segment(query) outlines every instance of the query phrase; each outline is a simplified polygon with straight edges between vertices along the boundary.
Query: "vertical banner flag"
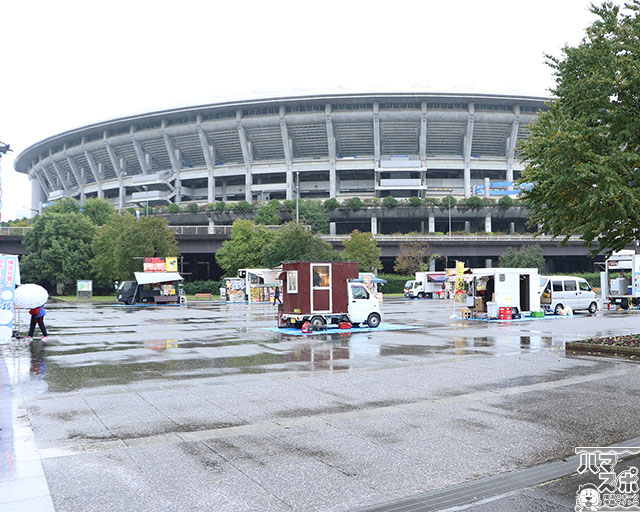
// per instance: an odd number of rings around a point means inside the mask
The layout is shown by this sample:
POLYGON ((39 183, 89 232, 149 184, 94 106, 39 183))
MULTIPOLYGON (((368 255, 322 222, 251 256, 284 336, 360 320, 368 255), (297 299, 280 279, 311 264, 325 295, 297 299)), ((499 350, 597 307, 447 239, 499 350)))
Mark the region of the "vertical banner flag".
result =
POLYGON ((13 333, 14 305, 14 295, 16 283, 20 284, 20 278, 18 257, 14 255, 0 255, 0 342, 6 342, 12 337, 13 333))
POLYGON ((456 260, 456 290, 463 290, 464 288, 464 277, 465 265, 464 261, 460 261, 456 260))

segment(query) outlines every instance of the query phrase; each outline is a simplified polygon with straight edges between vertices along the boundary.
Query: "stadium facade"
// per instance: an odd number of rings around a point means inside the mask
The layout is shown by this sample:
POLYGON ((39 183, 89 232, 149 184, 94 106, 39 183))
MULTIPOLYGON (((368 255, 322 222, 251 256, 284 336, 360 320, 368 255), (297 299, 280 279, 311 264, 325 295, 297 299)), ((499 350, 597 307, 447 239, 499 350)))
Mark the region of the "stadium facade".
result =
POLYGON ((43 203, 70 196, 82 201, 89 197, 107 198, 117 209, 135 205, 226 201, 279 199, 312 198, 435 197, 447 196, 468 197, 486 180, 508 183, 517 179, 524 167, 517 154, 517 141, 527 137, 527 125, 535 120, 538 112, 546 109, 549 98, 497 95, 459 94, 341 94, 231 102, 168 110, 105 121, 58 134, 34 144, 16 157, 15 170, 29 175, 32 186, 32 209, 40 209, 43 203))

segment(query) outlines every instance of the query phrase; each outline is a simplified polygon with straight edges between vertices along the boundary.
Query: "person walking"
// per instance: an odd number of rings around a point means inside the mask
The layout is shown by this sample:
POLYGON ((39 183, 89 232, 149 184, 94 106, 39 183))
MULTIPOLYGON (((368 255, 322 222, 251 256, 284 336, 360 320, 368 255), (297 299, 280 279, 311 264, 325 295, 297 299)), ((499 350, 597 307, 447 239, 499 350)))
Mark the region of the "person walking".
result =
POLYGON ((32 341, 35 329, 36 323, 40 329, 42 334, 41 341, 46 343, 48 339, 47 332, 44 322, 44 318, 46 314, 46 311, 43 304, 42 306, 35 308, 30 309, 29 312, 31 316, 30 329, 27 337, 25 337, 25 341, 32 341))

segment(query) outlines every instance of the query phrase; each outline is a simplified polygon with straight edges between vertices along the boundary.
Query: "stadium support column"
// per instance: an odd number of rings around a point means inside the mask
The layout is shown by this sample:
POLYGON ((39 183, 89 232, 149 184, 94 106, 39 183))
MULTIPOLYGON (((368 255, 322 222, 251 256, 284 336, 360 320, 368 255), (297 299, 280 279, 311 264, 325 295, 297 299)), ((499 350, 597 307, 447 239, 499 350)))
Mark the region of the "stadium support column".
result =
POLYGON ((58 164, 52 157, 50 152, 49 159, 61 185, 62 185, 64 191, 67 192, 71 189, 70 185, 63 171, 58 164))
POLYGON ((181 167, 180 150, 175 145, 173 141, 166 131, 166 121, 162 120, 161 129, 166 148, 170 161, 175 181, 174 185, 175 189, 175 203, 180 204, 182 200, 181 193, 181 179, 180 175, 181 167))
POLYGON ((55 190, 59 190, 60 186, 57 181, 53 179, 47 168, 44 164, 44 160, 43 162, 40 158, 39 163, 43 173, 50 185, 52 191, 55 190))
POLYGON ((245 201, 252 202, 252 153, 251 146, 246 136, 245 130, 242 121, 242 111, 238 108, 236 111, 236 121, 238 136, 240 141, 242 152, 245 169, 245 201))
POLYGON ((373 102, 373 131, 374 153, 374 193, 376 197, 380 181, 380 161, 381 149, 380 134, 379 111, 379 102, 373 102))
POLYGON ((421 109, 420 131, 419 138, 419 150, 421 165, 421 170, 420 174, 421 180, 421 189, 418 195, 423 198, 426 196, 427 174, 427 159, 426 154, 427 132, 427 102, 421 102, 421 109))
POLYGON ((99 166, 97 164, 93 156, 85 147, 85 141, 83 137, 82 142, 82 146, 84 155, 89 165, 89 168, 92 174, 97 185, 98 190, 97 192, 98 198, 103 199, 104 197, 102 182, 102 177, 99 166))
POLYGON ((464 197, 467 198, 471 196, 471 184, 470 161, 471 155, 474 124, 474 102, 469 102, 468 107, 469 113, 465 136, 464 137, 464 197))
POLYGON ((118 179, 118 211, 122 210, 126 201, 126 190, 124 184, 125 172, 123 162, 118 157, 115 150, 108 141, 108 134, 106 130, 103 135, 104 144, 113 168, 118 179))
POLYGON ((293 150, 292 149, 292 142, 289 133, 285 118, 285 106, 279 106, 279 120, 284 154, 285 158, 286 170, 285 182, 286 180, 285 198, 288 200, 293 200, 293 180, 292 157, 293 150))
POLYGON ((197 115, 197 130, 208 173, 208 195, 207 193, 208 203, 213 203, 215 200, 215 177, 214 173, 215 161, 215 147, 210 142, 204 130, 201 125, 202 121, 202 115, 197 115))
POLYGON ((433 215, 429 215, 428 220, 428 232, 430 233, 434 233, 435 231, 435 216, 433 215))
POLYGON ((32 185, 31 208, 41 214, 42 204, 47 198, 50 191, 47 187, 43 179, 33 165, 28 175, 31 180, 32 185))
POLYGON ((63 153, 71 171, 78 185, 80 192, 80 202, 84 203, 86 199, 85 188, 85 181, 83 176, 78 167, 76 162, 67 152, 67 147, 65 143, 63 146, 63 153))
POLYGON ((329 198, 335 198, 339 190, 336 168, 336 142, 333 129, 332 118, 331 111, 332 113, 331 104, 325 104, 325 112, 329 161, 329 198))
POLYGON ((488 233, 492 232, 492 219, 491 215, 486 215, 485 218, 485 232, 488 233))
POLYGON ((378 233, 378 221, 377 217, 373 216, 371 218, 371 234, 373 235, 377 235, 378 233))
POLYGON ((142 174, 146 173, 151 172, 151 166, 146 154, 141 144, 134 135, 135 131, 135 127, 133 125, 130 130, 130 135, 131 141, 135 151, 142 174))
MULTIPOLYGON (((519 105, 514 105, 514 119, 512 123, 510 135, 507 139, 506 162, 507 166, 506 171, 506 181, 513 182, 513 167, 516 143, 520 120, 520 109, 519 105)), ((512 186, 508 188, 512 191, 512 186)))

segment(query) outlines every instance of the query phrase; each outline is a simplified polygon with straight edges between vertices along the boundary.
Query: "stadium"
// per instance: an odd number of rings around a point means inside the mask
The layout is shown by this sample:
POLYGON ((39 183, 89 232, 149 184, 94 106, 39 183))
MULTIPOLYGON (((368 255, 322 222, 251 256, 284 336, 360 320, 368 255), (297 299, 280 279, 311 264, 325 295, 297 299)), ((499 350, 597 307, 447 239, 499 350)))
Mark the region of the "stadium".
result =
POLYGON ((508 191, 491 190, 495 194, 513 194, 511 182, 517 180, 524 166, 517 156, 517 141, 526 138, 528 124, 535 120, 538 111, 546 109, 547 98, 519 96, 462 94, 350 94, 240 101, 166 110, 105 121, 54 135, 33 145, 17 156, 14 169, 29 176, 32 187, 32 209, 38 210, 48 202, 69 196, 83 202, 88 197, 106 198, 118 209, 143 204, 157 205, 228 201, 306 198, 323 199, 407 197, 468 197, 488 180, 506 186, 508 191))

